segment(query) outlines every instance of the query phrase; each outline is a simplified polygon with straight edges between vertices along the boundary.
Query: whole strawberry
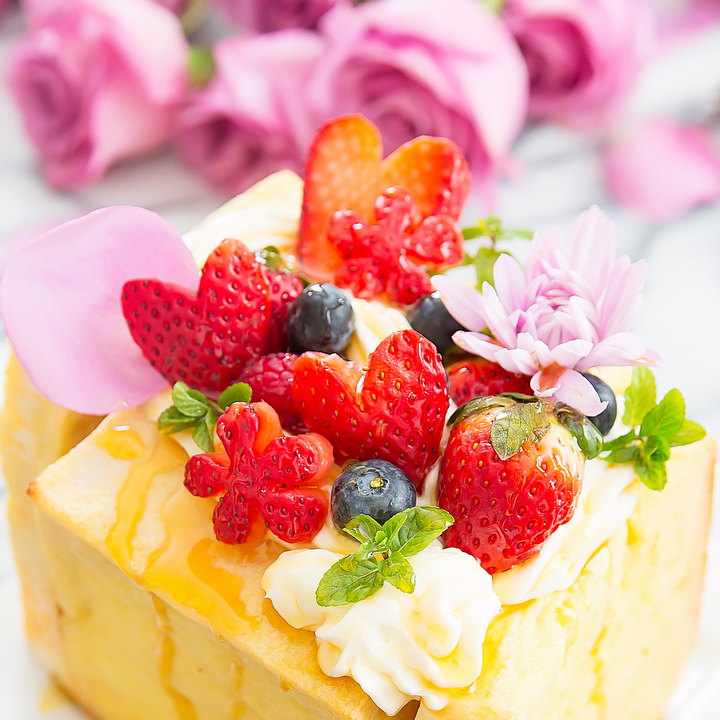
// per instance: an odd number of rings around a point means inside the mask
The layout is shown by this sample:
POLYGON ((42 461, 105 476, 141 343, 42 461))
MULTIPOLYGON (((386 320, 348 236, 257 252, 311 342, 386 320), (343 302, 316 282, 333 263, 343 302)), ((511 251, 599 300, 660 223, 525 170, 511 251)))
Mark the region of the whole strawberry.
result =
POLYGON ((597 433, 587 419, 565 406, 536 401, 524 403, 503 397, 479 399, 466 405, 458 414, 442 461, 438 486, 438 504, 459 520, 445 534, 446 544, 472 554, 490 574, 504 571, 539 552, 549 535, 572 518, 582 485, 585 458, 596 455, 600 446, 597 433))
POLYGON ((493 362, 478 357, 460 361, 448 367, 448 372, 450 387, 450 396, 454 403, 459 406, 475 398, 483 396, 493 396, 509 392, 533 395, 528 376, 510 372, 493 362))

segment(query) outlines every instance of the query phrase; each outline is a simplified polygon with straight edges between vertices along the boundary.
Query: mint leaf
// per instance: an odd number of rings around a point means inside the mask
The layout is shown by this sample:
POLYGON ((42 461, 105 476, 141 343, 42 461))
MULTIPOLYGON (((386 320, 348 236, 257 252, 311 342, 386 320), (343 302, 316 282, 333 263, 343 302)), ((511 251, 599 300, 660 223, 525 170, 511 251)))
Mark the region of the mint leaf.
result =
POLYGON ((358 552, 347 556, 336 562, 323 576, 316 591, 316 600, 319 605, 325 607, 340 606, 357 602, 370 597, 378 591, 384 583, 384 579, 380 571, 380 564, 373 553, 364 548, 360 548, 358 552))
POLYGON ((621 437, 604 444, 601 455, 606 461, 615 463, 632 462, 639 478, 649 489, 662 490, 667 482, 666 464, 671 455, 671 447, 688 444, 703 439, 705 430, 696 423, 686 420, 684 399, 677 389, 670 390, 659 403, 655 404, 656 388, 652 373, 646 368, 635 368, 633 376, 633 381, 625 396, 626 406, 623 422, 632 425, 632 429, 621 437))
POLYGON ((418 506, 399 513, 386 522, 383 529, 387 536, 387 547, 393 553, 398 552, 407 557, 412 556, 420 552, 436 539, 455 522, 452 515, 446 511, 434 506, 418 506))
POLYGON ((402 592, 410 594, 414 592, 416 584, 415 572, 410 563, 400 552, 393 552, 388 559, 383 560, 380 565, 380 571, 383 579, 391 584, 402 592))
POLYGON ((650 410, 641 421, 640 435, 645 437, 655 434, 666 436, 675 434, 682 429, 685 419, 685 405, 682 395, 678 390, 674 389, 667 393, 660 403, 650 410))
POLYGON ((210 401, 199 392, 191 389, 183 382, 178 382, 173 386, 172 395, 173 405, 184 415, 190 418, 199 418, 203 416, 211 406, 210 401))
POLYGON ((681 429, 667 438, 671 447, 681 446, 694 443, 704 438, 707 432, 697 423, 691 421, 685 420, 681 429))
POLYGON ((637 462, 635 466, 636 473, 641 481, 651 490, 661 491, 665 486, 667 482, 667 473, 665 463, 661 462, 654 462, 647 464, 643 462, 637 462))
POLYGON ((245 383, 236 383, 227 388, 218 398, 218 404, 221 409, 225 410, 231 405, 236 402, 249 403, 252 396, 252 391, 249 385, 245 383))
POLYGON ((346 532, 363 543, 356 552, 338 561, 323 575, 316 592, 316 600, 320 606, 344 605, 368 598, 380 589, 386 581, 403 592, 412 593, 415 588, 415 574, 407 558, 418 553, 425 548, 443 532, 453 524, 454 520, 451 514, 435 506, 421 506, 408 509, 392 517, 382 526, 368 516, 361 515, 352 520, 345 528, 346 532))
POLYGON ((648 412, 656 405, 656 384, 651 369, 644 367, 635 367, 633 371, 633 375, 631 384, 624 394, 625 400, 625 408, 623 418, 623 423, 628 426, 633 427, 641 424, 648 412))
POLYGON ((171 406, 162 412, 158 419, 158 429, 167 434, 173 434, 187 429, 194 426, 196 422, 194 418, 189 418, 181 413, 175 406, 171 406))
POLYGON ((209 431, 205 420, 203 422, 195 427, 192 437, 195 443, 205 452, 214 452, 214 427, 212 435, 209 431))
POLYGON ((366 515, 359 515, 354 518, 345 526, 344 531, 352 537, 362 543, 375 541, 378 533, 382 530, 382 526, 372 518, 366 515))

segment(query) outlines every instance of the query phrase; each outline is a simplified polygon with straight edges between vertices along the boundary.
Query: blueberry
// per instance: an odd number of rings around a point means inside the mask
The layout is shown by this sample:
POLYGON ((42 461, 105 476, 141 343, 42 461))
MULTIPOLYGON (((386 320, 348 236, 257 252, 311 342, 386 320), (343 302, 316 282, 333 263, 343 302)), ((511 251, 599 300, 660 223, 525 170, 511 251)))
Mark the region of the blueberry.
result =
POLYGON ((443 353, 453 346, 452 335, 456 332, 465 329, 448 312, 441 299, 439 293, 435 292, 422 299, 418 305, 409 312, 407 316, 412 328, 432 342, 437 348, 439 352, 443 353))
POLYGON ((596 416, 589 418, 604 437, 609 433, 615 422, 617 414, 617 404, 615 395, 611 388, 603 381, 599 378, 589 373, 582 373, 585 378, 593 385, 599 396, 601 402, 608 401, 606 409, 596 416))
POLYGON ((354 330, 354 319, 352 306, 348 297, 340 288, 328 283, 317 283, 306 287, 302 293, 295 301, 288 317, 287 326, 288 337, 294 352, 317 351, 328 353, 336 353, 342 351, 349 343, 354 330))
POLYGON ((375 459, 362 462, 351 462, 337 477, 332 488, 331 503, 333 522, 340 531, 354 518, 362 514, 367 515, 382 524, 398 513, 415 506, 416 500, 416 490, 409 478, 396 466, 384 460, 375 459))

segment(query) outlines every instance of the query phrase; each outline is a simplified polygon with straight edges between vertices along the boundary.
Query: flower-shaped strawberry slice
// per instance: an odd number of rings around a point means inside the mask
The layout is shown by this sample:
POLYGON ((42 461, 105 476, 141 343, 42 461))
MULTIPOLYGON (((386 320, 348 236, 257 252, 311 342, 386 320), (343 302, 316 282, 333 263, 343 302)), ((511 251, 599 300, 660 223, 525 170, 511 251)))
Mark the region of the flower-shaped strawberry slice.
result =
POLYGON ((122 298, 123 312, 133 338, 151 364, 171 383, 182 381, 209 396, 215 396, 238 380, 246 364, 263 354, 270 325, 270 291, 268 278, 264 268, 240 241, 226 239, 209 257, 204 267, 197 292, 175 285, 152 279, 132 280, 124 284, 122 298))
POLYGON ((352 458, 360 460, 379 458, 393 463, 407 474, 420 491, 427 471, 439 458, 439 449, 449 404, 447 378, 440 356, 433 344, 413 330, 402 330, 389 335, 368 358, 368 371, 364 375, 358 368, 338 356, 312 352, 303 354, 295 363, 292 392, 296 405, 307 427, 322 434, 332 443, 338 463, 352 458))
POLYGON ((323 526, 328 511, 328 492, 321 487, 327 483, 333 463, 333 451, 329 441, 314 433, 288 437, 283 435, 277 414, 268 404, 262 402, 250 404, 235 403, 218 419, 217 432, 226 453, 207 453, 194 456, 188 461, 185 471, 185 487, 198 497, 221 496, 212 515, 216 537, 227 544, 243 543, 261 531, 263 524, 278 538, 291 544, 310 541, 323 526))
POLYGON ((370 300, 384 293, 393 302, 406 306, 433 292, 426 266, 438 271, 458 264, 463 258, 463 236, 457 224, 451 216, 444 214, 433 215, 423 219, 410 192, 401 188, 389 188, 378 197, 375 206, 376 225, 364 223, 358 214, 349 210, 339 211, 333 214, 328 225, 327 239, 337 250, 343 262, 335 271, 335 283, 350 290, 357 296, 370 300))

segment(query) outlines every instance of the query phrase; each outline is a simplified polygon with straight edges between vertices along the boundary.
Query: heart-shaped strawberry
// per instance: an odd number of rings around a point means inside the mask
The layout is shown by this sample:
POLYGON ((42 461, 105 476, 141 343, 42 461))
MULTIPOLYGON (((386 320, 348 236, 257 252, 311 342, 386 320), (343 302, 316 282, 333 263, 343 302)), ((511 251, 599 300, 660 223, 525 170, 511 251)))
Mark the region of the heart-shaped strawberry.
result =
POLYGON ((131 280, 124 285, 122 296, 123 312, 133 338, 149 361, 171 384, 181 381, 209 396, 215 396, 239 379, 246 364, 260 356, 264 351, 270 320, 269 285, 263 267, 243 244, 236 240, 225 240, 209 257, 204 267, 197 292, 179 286, 150 279, 131 280))
POLYGON ((413 330, 402 330, 389 335, 368 358, 368 371, 364 375, 357 367, 337 356, 311 352, 301 356, 295 364, 292 391, 293 399, 307 427, 327 438, 333 446, 337 463, 352 459, 364 460, 378 458, 391 462, 404 471, 420 492, 428 469, 439 459, 439 449, 449 404, 447 379, 441 358, 434 345, 413 330))
POLYGON ((365 222, 375 221, 373 210, 376 198, 389 187, 398 186, 408 189, 413 195, 423 218, 443 213, 457 220, 470 188, 470 173, 466 160, 457 145, 448 139, 422 136, 406 143, 381 162, 383 154, 382 138, 376 126, 361 115, 348 115, 331 120, 323 126, 314 138, 307 161, 298 253, 305 272, 315 279, 332 281, 341 259, 336 249, 327 240, 327 226, 333 213, 343 210, 354 211, 365 222))

